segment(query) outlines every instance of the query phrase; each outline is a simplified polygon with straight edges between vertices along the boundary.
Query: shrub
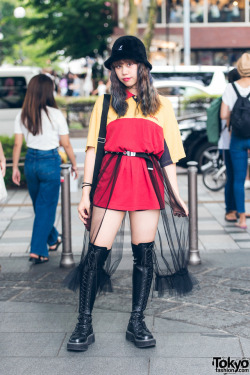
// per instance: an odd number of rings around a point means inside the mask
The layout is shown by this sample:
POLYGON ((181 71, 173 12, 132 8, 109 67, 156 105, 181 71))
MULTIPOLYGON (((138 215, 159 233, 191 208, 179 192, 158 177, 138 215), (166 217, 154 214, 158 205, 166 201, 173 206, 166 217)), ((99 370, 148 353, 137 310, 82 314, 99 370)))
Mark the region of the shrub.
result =
MULTIPOLYGON (((14 137, 0 136, 0 141, 2 145, 6 159, 7 162, 11 162, 12 164, 12 155, 14 143, 14 137)), ((8 167, 6 168, 5 183, 8 188, 11 187, 16 187, 16 186, 12 181, 12 167, 8 167)), ((21 174, 21 185, 22 187, 26 187, 26 181, 24 173, 24 167, 22 166, 20 167, 19 167, 21 174)), ((24 158, 27 150, 27 147, 25 142, 23 142, 20 158, 24 158)))

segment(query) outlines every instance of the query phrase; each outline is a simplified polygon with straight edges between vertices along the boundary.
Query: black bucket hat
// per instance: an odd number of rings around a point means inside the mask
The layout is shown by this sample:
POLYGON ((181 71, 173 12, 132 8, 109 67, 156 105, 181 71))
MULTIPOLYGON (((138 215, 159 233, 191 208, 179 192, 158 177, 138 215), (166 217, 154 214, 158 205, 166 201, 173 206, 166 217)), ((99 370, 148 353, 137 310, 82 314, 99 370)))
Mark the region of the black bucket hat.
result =
POLYGON ((111 66, 113 62, 126 59, 130 59, 140 63, 144 63, 151 71, 152 66, 147 59, 146 50, 144 45, 141 40, 134 36, 122 36, 116 40, 112 48, 111 56, 104 62, 104 66, 111 71, 111 66))

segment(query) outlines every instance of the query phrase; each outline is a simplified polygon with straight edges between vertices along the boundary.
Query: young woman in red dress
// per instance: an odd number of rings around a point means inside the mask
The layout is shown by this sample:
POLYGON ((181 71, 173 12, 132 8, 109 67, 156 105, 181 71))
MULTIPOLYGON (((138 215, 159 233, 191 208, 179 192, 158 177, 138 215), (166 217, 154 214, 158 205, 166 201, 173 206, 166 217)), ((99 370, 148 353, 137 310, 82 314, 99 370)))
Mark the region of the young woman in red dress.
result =
POLYGON ((81 260, 75 274, 74 284, 80 284, 79 313, 78 322, 67 344, 68 350, 83 351, 88 349, 88 345, 94 342, 91 313, 98 290, 112 291, 110 277, 116 269, 122 257, 122 243, 124 231, 124 220, 127 210, 129 215, 131 233, 132 251, 134 259, 133 274, 132 310, 126 333, 126 339, 133 342, 138 347, 154 346, 156 341, 143 320, 143 312, 146 308, 154 273, 155 273, 155 289, 161 297, 166 290, 171 293, 183 294, 192 290, 194 282, 187 269, 188 231, 188 212, 185 204, 179 195, 176 172, 176 162, 185 156, 178 127, 171 104, 167 98, 160 96, 154 88, 150 70, 152 66, 148 61, 143 43, 135 36, 123 36, 114 43, 111 56, 104 64, 107 69, 111 70, 111 100, 107 117, 105 151, 91 208, 90 196, 104 97, 98 97, 90 121, 86 152, 82 198, 78 208, 79 217, 85 225, 91 218, 91 226, 89 237, 85 234, 84 248, 81 260))

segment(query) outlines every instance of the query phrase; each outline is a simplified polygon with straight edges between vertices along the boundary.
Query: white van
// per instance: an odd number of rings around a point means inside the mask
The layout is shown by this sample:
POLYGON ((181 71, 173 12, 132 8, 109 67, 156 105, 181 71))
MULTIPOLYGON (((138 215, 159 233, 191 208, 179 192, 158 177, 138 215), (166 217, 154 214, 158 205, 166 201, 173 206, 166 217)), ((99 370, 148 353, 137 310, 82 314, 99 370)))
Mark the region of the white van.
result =
POLYGON ((14 133, 14 124, 15 118, 17 114, 21 109, 26 92, 28 83, 33 76, 38 74, 41 72, 41 68, 32 67, 1 67, 0 70, 0 134, 5 135, 12 136, 14 133))
POLYGON ((186 66, 153 66, 151 73, 155 81, 161 80, 188 81, 192 81, 200 84, 206 87, 207 92, 212 95, 222 95, 225 89, 227 82, 227 74, 234 67, 224 66, 191 66, 186 66))

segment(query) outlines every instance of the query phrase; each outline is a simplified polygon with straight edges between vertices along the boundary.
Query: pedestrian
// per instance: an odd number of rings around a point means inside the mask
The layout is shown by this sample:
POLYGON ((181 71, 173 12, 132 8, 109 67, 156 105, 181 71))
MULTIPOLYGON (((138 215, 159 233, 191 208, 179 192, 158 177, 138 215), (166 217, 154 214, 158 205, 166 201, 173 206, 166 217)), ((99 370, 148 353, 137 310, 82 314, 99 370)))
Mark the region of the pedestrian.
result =
POLYGON ((230 152, 233 169, 234 181, 234 194, 237 212, 239 216, 239 222, 234 225, 242 229, 247 229, 245 207, 245 198, 244 183, 247 175, 248 159, 248 149, 250 149, 250 138, 244 138, 235 134, 233 124, 230 123, 230 117, 239 95, 242 97, 247 97, 250 92, 250 54, 244 53, 237 62, 237 69, 240 76, 240 79, 234 82, 235 88, 231 82, 226 87, 222 100, 221 113, 221 118, 227 120, 228 126, 232 127, 232 130, 230 146, 230 152), (236 94, 235 87, 237 91, 236 94))
POLYGON ((96 89, 92 92, 92 95, 96 95, 101 96, 105 94, 106 94, 107 88, 106 90, 106 86, 103 81, 104 80, 100 80, 99 82, 98 80, 98 85, 96 89))
POLYGON ((54 226, 56 211, 59 196, 60 182, 60 169, 61 159, 58 153, 59 141, 60 139, 60 144, 65 150, 72 164, 71 171, 78 177, 76 162, 72 147, 70 143, 68 127, 65 119, 63 115, 57 107, 53 94, 53 83, 51 79, 44 74, 40 74, 33 77, 29 83, 21 112, 17 116, 15 122, 15 142, 13 152, 13 170, 12 179, 15 184, 20 185, 20 181, 21 177, 18 165, 23 139, 25 138, 28 148, 25 160, 24 170, 28 186, 29 193, 31 197, 35 214, 30 249, 30 256, 29 260, 35 264, 46 263, 49 259, 49 255, 48 251, 56 251, 63 240, 54 226))
MULTIPOLYGON (((221 130, 220 137, 218 143, 218 148, 222 153, 226 168, 226 174, 227 178, 225 187, 224 191, 225 203, 225 220, 229 222, 237 222, 237 211, 234 193, 234 180, 233 167, 230 153, 229 149, 230 147, 231 135, 228 128, 227 123, 227 119, 223 119, 223 115, 224 105, 221 105, 221 114, 222 118, 221 123, 221 130)), ((241 78, 236 68, 235 68, 230 71, 228 75, 228 79, 229 83, 235 82, 241 78)), ((227 89, 222 97, 223 103, 227 103, 228 97, 227 89)))
POLYGON ((6 170, 6 160, 3 149, 1 142, 0 143, 0 166, 3 178, 5 176, 6 170))
MULTIPOLYGON (((89 237, 85 234, 84 248, 79 266, 74 271, 68 284, 73 290, 80 283, 79 313, 78 322, 67 344, 67 350, 80 351, 88 350, 88 345, 95 341, 92 325, 92 310, 98 290, 112 291, 110 276, 114 273, 121 259, 124 230, 125 212, 129 212, 133 256, 134 260, 133 271, 132 311, 125 338, 139 347, 155 346, 156 341, 143 320, 153 276, 153 265, 156 276, 155 287, 160 296, 165 291, 182 294, 192 290, 193 280, 187 270, 188 214, 187 207, 179 195, 176 172, 176 162, 185 156, 178 127, 172 107, 168 99, 157 94, 150 73, 152 67, 147 59, 145 47, 139 39, 133 36, 122 36, 114 43, 111 56, 104 63, 105 67, 111 71, 111 99, 108 112, 105 151, 97 181, 97 186, 93 196, 93 208, 91 209, 90 195, 95 161, 95 151, 97 147, 104 100, 104 96, 98 97, 91 116, 86 151, 82 198, 78 207, 79 217, 86 226, 91 219, 89 237), (158 223, 159 229, 156 247, 155 240, 158 223)), ((99 138, 99 142, 103 142, 103 138, 99 138)))

